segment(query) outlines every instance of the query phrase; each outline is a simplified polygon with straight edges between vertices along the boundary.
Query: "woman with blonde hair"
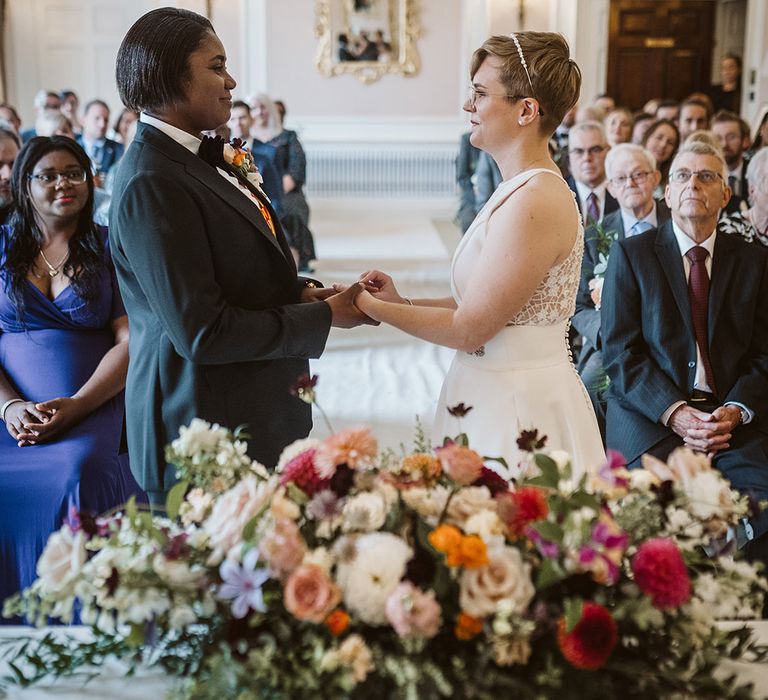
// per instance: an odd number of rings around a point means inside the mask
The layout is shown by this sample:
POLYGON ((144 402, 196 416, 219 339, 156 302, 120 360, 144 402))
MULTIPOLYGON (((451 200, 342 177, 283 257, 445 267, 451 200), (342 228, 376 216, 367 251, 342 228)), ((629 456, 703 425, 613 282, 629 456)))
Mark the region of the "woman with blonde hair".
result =
POLYGON ((440 299, 410 299, 400 296, 390 276, 376 270, 362 274, 361 281, 375 292, 361 291, 355 303, 369 316, 424 340, 457 349, 442 389, 432 438, 440 444, 444 437, 466 432, 470 446, 481 454, 506 460, 499 470, 506 477, 516 477, 526 459, 518 439, 522 430, 536 429, 547 437, 546 448, 564 450, 572 455, 575 476, 597 467, 605 457, 592 405, 571 360, 567 342, 569 319, 574 312, 584 241, 577 203, 548 152, 548 140, 580 94, 581 74, 562 35, 550 33, 528 32, 490 38, 473 55, 471 67, 472 85, 463 109, 471 116, 471 143, 487 152, 497 161, 504 179, 465 234, 453 258, 451 272, 452 296, 440 299), (449 408, 461 403, 474 409, 459 419, 449 408))

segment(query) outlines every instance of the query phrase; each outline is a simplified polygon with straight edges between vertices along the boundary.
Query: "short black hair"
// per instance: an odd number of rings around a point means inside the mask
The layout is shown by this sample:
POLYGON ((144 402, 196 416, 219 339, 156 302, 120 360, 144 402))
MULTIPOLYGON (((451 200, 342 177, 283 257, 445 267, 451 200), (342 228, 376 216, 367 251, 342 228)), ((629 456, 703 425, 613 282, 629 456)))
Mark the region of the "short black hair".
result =
POLYGON ((59 92, 59 97, 62 102, 70 97, 74 97, 79 103, 79 99, 77 95, 73 90, 68 89, 64 89, 59 92))
POLYGON ((231 109, 233 110, 236 108, 243 108, 247 110, 250 115, 250 107, 245 101, 241 100, 236 100, 234 101, 233 101, 231 109))
POLYGON ((137 20, 128 31, 122 42, 117 55, 116 68, 116 81, 121 100, 128 109, 138 112, 150 112, 161 111, 180 101, 184 95, 183 86, 189 79, 189 56, 199 48, 207 33, 215 33, 212 24, 206 17, 185 9, 165 7, 148 12, 137 20))
POLYGON ((87 114, 92 107, 96 106, 100 106, 105 108, 109 112, 110 110, 109 105, 104 101, 100 99, 93 99, 88 102, 84 107, 83 114, 87 114))

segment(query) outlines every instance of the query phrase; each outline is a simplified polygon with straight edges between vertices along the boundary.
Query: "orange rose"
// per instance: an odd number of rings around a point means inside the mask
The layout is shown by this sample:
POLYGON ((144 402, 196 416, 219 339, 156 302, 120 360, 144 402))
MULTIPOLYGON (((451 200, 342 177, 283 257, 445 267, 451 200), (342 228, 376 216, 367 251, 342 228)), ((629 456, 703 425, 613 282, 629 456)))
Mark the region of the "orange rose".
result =
POLYGON ((471 616, 463 612, 460 612, 455 629, 455 635, 458 640, 469 640, 481 632, 483 627, 483 620, 471 616))
POLYGON ((319 623, 323 621, 329 613, 341 600, 341 593, 337 586, 329 579, 324 569, 316 564, 303 564, 292 573, 285 584, 284 593, 284 604, 287 610, 298 619, 319 623))
POLYGON ((477 535, 463 536, 459 549, 449 553, 447 563, 451 566, 463 566, 468 569, 475 569, 488 565, 487 547, 484 541, 477 535), (458 562, 453 564, 452 559, 458 554, 458 562))
POLYGON ((347 612, 341 609, 337 609, 329 614, 325 621, 325 623, 332 635, 337 637, 346 631, 349 625, 350 618, 347 612))
POLYGON ((438 527, 428 535, 428 541, 436 550, 448 554, 460 547, 462 540, 462 535, 459 529, 451 525, 443 524, 438 527))

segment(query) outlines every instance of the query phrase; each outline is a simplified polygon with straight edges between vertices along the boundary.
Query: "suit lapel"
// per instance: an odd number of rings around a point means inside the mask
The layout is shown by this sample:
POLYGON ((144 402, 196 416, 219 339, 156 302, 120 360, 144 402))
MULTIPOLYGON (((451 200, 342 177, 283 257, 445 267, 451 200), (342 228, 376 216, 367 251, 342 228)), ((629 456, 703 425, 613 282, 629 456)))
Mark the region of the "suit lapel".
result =
POLYGON ((673 230, 671 219, 658 229, 655 247, 662 269, 666 277, 681 315, 690 335, 696 337, 692 322, 688 290, 682 258, 673 230))
POLYGON ((718 233, 716 238, 712 263, 712 271, 710 283, 708 311, 708 341, 711 346, 714 331, 719 315, 722 310, 733 273, 735 264, 735 256, 733 252, 735 241, 729 234, 718 233))

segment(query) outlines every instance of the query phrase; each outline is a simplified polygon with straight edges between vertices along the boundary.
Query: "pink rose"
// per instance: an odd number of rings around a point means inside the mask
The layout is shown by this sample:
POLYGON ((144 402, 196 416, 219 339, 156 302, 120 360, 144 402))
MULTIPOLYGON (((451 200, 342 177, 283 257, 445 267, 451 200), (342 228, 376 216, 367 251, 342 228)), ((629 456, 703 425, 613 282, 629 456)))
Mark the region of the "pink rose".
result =
POLYGON ((259 547, 260 553, 269 566, 272 575, 279 578, 283 578, 292 572, 301 564, 306 551, 306 547, 298 527, 295 522, 287 518, 281 518, 275 521, 274 528, 270 529, 261 540, 259 547))
POLYGON ((472 449, 455 444, 436 449, 436 451, 444 472, 454 481, 463 485, 468 485, 473 483, 481 476, 484 464, 481 456, 472 449))
POLYGON ((441 607, 435 599, 434 591, 424 592, 417 588, 411 583, 406 581, 399 584, 387 599, 385 609, 388 620, 399 636, 404 637, 410 636, 430 639, 437 634, 441 625, 441 607))
POLYGON ((287 580, 284 590, 284 604, 287 610, 298 619, 320 624, 341 600, 341 591, 330 579, 322 567, 314 564, 304 564, 294 571, 287 580))
POLYGON ((36 571, 40 581, 42 591, 47 595, 65 596, 70 593, 76 578, 87 558, 85 546, 86 536, 82 529, 74 533, 68 526, 64 526, 60 531, 54 533, 50 536, 43 552, 37 563, 36 571))
POLYGON ((216 499, 211 512, 202 527, 208 533, 213 551, 210 564, 218 564, 238 544, 242 541, 242 533, 246 524, 268 504, 277 486, 276 478, 263 482, 250 474, 216 499))

